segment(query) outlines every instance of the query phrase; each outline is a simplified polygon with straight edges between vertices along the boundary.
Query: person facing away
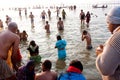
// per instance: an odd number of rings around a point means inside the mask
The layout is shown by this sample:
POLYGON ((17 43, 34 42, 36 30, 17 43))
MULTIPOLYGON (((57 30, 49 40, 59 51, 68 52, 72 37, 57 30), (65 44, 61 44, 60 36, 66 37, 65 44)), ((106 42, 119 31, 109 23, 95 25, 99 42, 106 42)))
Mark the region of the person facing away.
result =
POLYGON ((57 17, 59 17, 60 10, 59 7, 56 7, 57 17))
POLYGON ((52 64, 50 60, 45 60, 42 64, 42 72, 38 74, 37 73, 35 80, 57 80, 57 73, 55 71, 51 71, 52 64))
POLYGON ((64 24, 62 20, 61 21, 61 17, 59 17, 59 21, 57 22, 57 26, 58 30, 64 30, 64 24))
POLYGON ((46 23, 45 27, 46 33, 50 33, 50 26, 47 20, 46 23))
POLYGON ((83 68, 83 67, 82 63, 78 60, 72 60, 69 65, 65 73, 61 73, 59 77, 58 76, 58 80, 86 80, 85 76, 82 74, 83 68))
POLYGON ((90 11, 88 11, 85 17, 86 17, 87 28, 88 26, 89 28, 89 24, 91 16, 89 12, 90 11))
POLYGON ((63 39, 62 39, 60 35, 57 35, 57 41, 55 45, 55 48, 59 49, 58 50, 58 59, 63 59, 63 61, 66 57, 66 51, 65 46, 66 48, 67 42, 63 39))
POLYGON ((85 14, 83 11, 84 10, 81 10, 80 14, 79 17, 80 15, 81 25, 83 24, 84 26, 85 14))
POLYGON ((107 18, 108 28, 112 35, 110 37, 106 42, 103 47, 103 50, 100 50, 96 49, 96 56, 97 54, 96 63, 96 67, 100 73, 102 77, 103 80, 120 80, 120 6, 112 8, 108 14, 107 15, 106 20, 107 18))
POLYGON ((86 40, 87 46, 86 44, 86 49, 90 50, 91 48, 92 50, 91 38, 90 33, 89 35, 88 31, 84 30, 82 34, 82 41, 86 40))
POLYGON ((51 18, 51 12, 49 8, 48 11, 48 17, 51 18))
POLYGON ((66 17, 66 13, 64 9, 62 11, 62 18, 65 19, 66 17))
POLYGON ((34 26, 34 16, 32 12, 31 11, 29 17, 31 21, 31 26, 34 26))
POLYGON ((30 60, 31 61, 27 62, 27 64, 23 66, 21 66, 18 70, 16 74, 17 80, 35 80, 35 65, 34 61, 30 60))
POLYGON ((16 80, 15 75, 13 71, 8 65, 6 62, 6 60, 8 57, 8 52, 11 47, 12 47, 12 53, 11 58, 13 65, 16 65, 17 61, 16 63, 17 53, 17 52, 19 48, 19 44, 20 40, 19 36, 16 34, 17 28, 17 24, 14 22, 10 22, 8 25, 8 29, 6 30, 1 31, 0 34, 0 79, 1 79, 16 80))

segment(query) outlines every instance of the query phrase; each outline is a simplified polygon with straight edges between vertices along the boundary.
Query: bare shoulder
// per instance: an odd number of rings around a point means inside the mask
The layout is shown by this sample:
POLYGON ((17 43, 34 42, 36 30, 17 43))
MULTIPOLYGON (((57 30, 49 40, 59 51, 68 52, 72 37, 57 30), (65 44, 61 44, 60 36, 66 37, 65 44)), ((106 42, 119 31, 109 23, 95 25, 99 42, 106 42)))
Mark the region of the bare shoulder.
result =
POLYGON ((55 77, 57 77, 58 73, 54 71, 51 71, 51 74, 55 77))
POLYGON ((43 73, 37 73, 35 77, 35 80, 42 80, 43 78, 43 73))

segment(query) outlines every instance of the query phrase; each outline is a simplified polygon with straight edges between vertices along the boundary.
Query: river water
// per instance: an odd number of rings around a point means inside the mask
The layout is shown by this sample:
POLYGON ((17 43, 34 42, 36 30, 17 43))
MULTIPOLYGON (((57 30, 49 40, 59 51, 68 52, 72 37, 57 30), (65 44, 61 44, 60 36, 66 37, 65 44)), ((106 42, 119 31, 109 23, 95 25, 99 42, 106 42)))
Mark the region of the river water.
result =
MULTIPOLYGON (((51 60, 53 65, 51 69, 59 72, 57 73, 64 72, 68 66, 70 61, 74 59, 79 59, 82 63, 84 67, 83 73, 87 79, 88 80, 101 80, 101 77, 96 68, 95 63, 96 57, 95 50, 98 45, 99 47, 99 44, 104 44, 104 43, 108 38, 110 36, 110 32, 108 30, 106 26, 107 26, 105 19, 105 15, 109 10, 111 7, 112 6, 107 6, 109 7, 104 9, 98 8, 99 9, 94 9, 89 5, 84 5, 80 6, 77 6, 77 9, 72 11, 67 8, 63 9, 65 10, 67 15, 65 20, 64 21, 64 31, 62 32, 58 32, 57 27, 57 23, 58 19, 56 16, 56 11, 55 9, 51 9, 52 14, 51 15, 51 19, 46 18, 46 20, 48 20, 50 25, 50 29, 51 33, 50 34, 46 34, 46 32, 44 28, 45 22, 40 18, 40 14, 43 9, 32 9, 28 9, 28 15, 32 11, 35 17, 34 19, 35 21, 35 27, 33 28, 31 28, 30 20, 28 16, 25 18, 24 11, 22 11, 22 16, 20 19, 18 11, 10 10, 8 10, 0 11, 0 18, 3 20, 4 24, 4 28, 6 28, 5 19, 5 15, 8 15, 13 19, 11 20, 17 22, 19 29, 21 32, 25 29, 28 34, 28 40, 27 44, 20 44, 20 49, 23 59, 22 63, 25 64, 28 60, 28 52, 26 49, 28 45, 28 44, 31 40, 35 40, 39 47, 39 53, 42 57, 42 61, 46 60, 47 59, 51 60), (67 42, 66 50, 67 52, 67 56, 66 61, 65 59, 66 66, 64 69, 60 69, 56 68, 57 54, 57 49, 54 48, 56 41, 56 35, 59 34, 62 36, 63 40, 64 38, 67 42), (87 26, 81 27, 79 16, 79 15, 81 8, 85 13, 88 11, 94 15, 91 15, 91 19, 90 23, 89 28, 85 27, 87 26), (93 49, 88 51, 87 49, 86 51, 86 43, 85 41, 81 41, 81 36, 82 30, 86 30, 85 29, 91 34, 93 49)), ((39 66, 38 68, 39 70, 36 72, 39 72, 40 71, 39 66)), ((44 9, 46 11, 47 13, 47 9, 44 9)), ((59 65, 62 66, 64 65, 59 65)), ((61 10, 62 12, 62 9, 61 10)), ((61 14, 60 15, 61 17, 61 14)))

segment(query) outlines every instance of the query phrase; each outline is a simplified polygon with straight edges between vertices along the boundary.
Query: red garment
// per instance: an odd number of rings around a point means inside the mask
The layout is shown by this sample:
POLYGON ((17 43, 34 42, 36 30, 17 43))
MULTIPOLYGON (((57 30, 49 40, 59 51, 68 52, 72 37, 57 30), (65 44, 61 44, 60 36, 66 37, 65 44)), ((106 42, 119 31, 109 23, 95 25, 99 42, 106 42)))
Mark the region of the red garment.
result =
POLYGON ((69 66, 67 70, 67 72, 72 72, 81 73, 83 72, 79 69, 73 66, 69 66))
POLYGON ((20 49, 18 49, 17 54, 17 59, 16 60, 17 62, 21 61, 22 57, 20 51, 20 49))

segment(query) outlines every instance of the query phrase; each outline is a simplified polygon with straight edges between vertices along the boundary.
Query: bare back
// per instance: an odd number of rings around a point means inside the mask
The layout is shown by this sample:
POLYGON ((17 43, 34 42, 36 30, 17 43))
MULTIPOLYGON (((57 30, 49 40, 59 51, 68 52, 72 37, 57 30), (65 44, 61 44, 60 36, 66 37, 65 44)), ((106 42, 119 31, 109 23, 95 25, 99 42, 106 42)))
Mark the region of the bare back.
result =
POLYGON ((8 30, 7 30, 0 32, 0 58, 2 58, 6 60, 8 56, 8 52, 11 47, 13 47, 13 51, 12 49, 13 53, 13 55, 17 52, 19 44, 19 36, 12 32, 8 30))
POLYGON ((64 27, 63 21, 58 21, 57 25, 63 27, 64 27))
POLYGON ((90 34, 87 34, 82 36, 83 40, 86 39, 87 45, 91 45, 91 38, 90 34))
POLYGON ((57 73, 52 71, 44 71, 46 72, 41 72, 38 76, 37 75, 35 80, 57 80, 57 73))

